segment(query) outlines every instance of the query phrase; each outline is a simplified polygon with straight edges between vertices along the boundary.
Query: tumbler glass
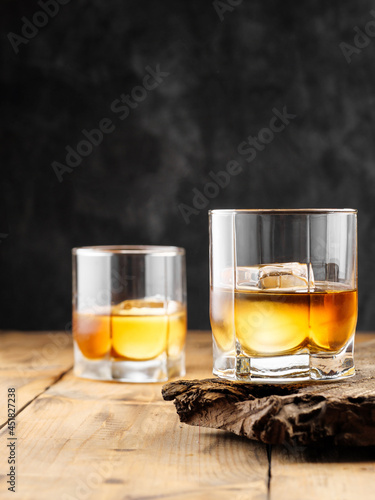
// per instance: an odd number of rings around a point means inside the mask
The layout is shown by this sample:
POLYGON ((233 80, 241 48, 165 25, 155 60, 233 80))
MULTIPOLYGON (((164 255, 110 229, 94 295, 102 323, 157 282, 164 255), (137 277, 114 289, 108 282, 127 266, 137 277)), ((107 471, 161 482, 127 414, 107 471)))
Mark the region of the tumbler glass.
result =
POLYGON ((73 249, 73 330, 75 361, 75 375, 87 378, 135 382, 152 382, 165 381, 172 376, 181 376, 185 373, 186 303, 185 252, 183 248, 156 246, 97 246, 73 249))
POLYGON ((213 373, 223 378, 248 382, 278 382, 337 379, 354 375, 353 347, 357 318, 357 211, 350 209, 289 210, 213 210, 209 212, 210 226, 210 316, 213 335, 213 373))

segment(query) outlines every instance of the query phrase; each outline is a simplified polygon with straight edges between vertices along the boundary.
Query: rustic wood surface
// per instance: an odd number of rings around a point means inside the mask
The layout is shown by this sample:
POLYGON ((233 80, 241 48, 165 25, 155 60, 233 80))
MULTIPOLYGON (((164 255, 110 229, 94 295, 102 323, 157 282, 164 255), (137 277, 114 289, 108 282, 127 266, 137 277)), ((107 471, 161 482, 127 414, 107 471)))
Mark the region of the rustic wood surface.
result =
POLYGON ((319 444, 326 444, 349 446, 375 446, 375 340, 358 345, 355 354, 356 372, 355 376, 342 381, 318 383, 283 385, 258 385, 227 381, 216 378, 203 380, 181 380, 168 383, 161 389, 165 400, 174 400, 180 421, 188 424, 225 430, 268 444, 294 444, 298 445, 319 444))
MULTIPOLYGON (((219 430, 185 425, 180 423, 173 404, 163 401, 161 394, 162 384, 119 384, 77 379, 72 372, 72 349, 70 336, 63 334, 2 333, 0 355, 0 498, 82 500, 126 499, 131 500, 184 499, 289 500, 372 498, 375 473, 375 448, 350 448, 350 454, 344 449, 326 447, 312 451, 311 447, 286 445, 272 447, 219 430), (18 413, 16 419, 17 484, 15 493, 8 492, 6 483, 9 470, 7 459, 8 426, 6 412, 8 387, 16 387, 18 413)), ((212 366, 211 335, 207 332, 189 332, 187 350, 188 379, 210 378, 212 366)), ((369 336, 358 335, 358 340, 368 340, 369 336)))

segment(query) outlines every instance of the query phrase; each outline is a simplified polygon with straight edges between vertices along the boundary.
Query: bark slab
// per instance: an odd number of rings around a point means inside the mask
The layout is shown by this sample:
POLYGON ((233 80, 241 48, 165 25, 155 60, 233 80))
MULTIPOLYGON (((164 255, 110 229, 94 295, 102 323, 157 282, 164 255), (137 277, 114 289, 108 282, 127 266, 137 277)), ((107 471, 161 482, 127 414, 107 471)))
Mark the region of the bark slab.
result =
POLYGON ((183 380, 171 382, 163 386, 162 393, 165 400, 173 400, 181 422, 192 425, 226 430, 247 438, 269 444, 292 444, 305 445, 316 444, 320 445, 375 446, 375 340, 358 345, 355 354, 356 376, 343 381, 328 383, 320 383, 277 385, 266 385, 232 382, 216 378, 201 380, 183 380))

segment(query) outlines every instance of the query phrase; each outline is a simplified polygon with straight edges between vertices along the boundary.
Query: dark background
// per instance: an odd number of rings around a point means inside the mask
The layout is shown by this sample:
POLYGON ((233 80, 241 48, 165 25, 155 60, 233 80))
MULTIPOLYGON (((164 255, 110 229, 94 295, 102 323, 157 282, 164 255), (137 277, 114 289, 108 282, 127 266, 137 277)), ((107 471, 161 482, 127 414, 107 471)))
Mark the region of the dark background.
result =
POLYGON ((364 29, 375 3, 363 1, 246 1, 224 12, 221 20, 212 1, 76 0, 60 7, 59 11, 16 55, 7 36, 11 32, 21 35, 23 15, 30 20, 41 7, 34 1, 4 0, 1 4, 1 110, 0 273, 1 328, 34 329, 63 329, 70 319, 71 303, 71 247, 104 244, 174 244, 187 249, 189 328, 208 328, 208 208, 235 208, 351 207, 359 209, 359 329, 375 329, 375 272, 371 266, 375 253, 375 127, 375 38, 353 55, 349 65, 340 48, 341 41, 354 45, 355 26, 364 29), (209 172, 222 170, 231 158, 239 161, 244 170, 186 225, 178 207, 182 203, 192 206, 193 188, 202 190, 209 178, 209 172), (65 163, 65 145, 75 147, 83 137, 82 130, 96 128, 103 117, 111 118, 116 128, 70 173, 65 173, 60 183, 50 164, 54 161, 65 163), (250 163, 237 153, 238 144, 270 123, 273 108, 284 109, 298 116, 250 163), (156 67, 171 74, 122 120, 110 110, 112 102, 141 83, 147 66, 156 67))

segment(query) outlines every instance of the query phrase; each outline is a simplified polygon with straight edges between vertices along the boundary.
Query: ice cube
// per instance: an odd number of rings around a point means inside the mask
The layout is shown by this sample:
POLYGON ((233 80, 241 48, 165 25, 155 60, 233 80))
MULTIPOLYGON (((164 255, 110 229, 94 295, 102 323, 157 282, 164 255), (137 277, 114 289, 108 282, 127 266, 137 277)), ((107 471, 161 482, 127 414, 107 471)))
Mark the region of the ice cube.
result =
POLYGON ((236 275, 237 287, 243 286, 247 288, 259 288, 259 274, 260 266, 250 266, 248 267, 238 267, 236 270, 236 275))
POLYGON ((265 265, 259 266, 259 288, 262 290, 271 290, 300 291, 300 292, 313 290, 314 286, 314 278, 311 264, 294 262, 290 263, 285 263, 265 265))
POLYGON ((112 306, 112 314, 117 315, 136 316, 143 315, 147 316, 152 315, 170 315, 184 310, 183 305, 179 302, 171 300, 163 300, 158 296, 153 297, 148 297, 141 299, 126 300, 112 306))
POLYGON ((296 262, 291 263, 269 264, 263 264, 258 266, 238 267, 236 270, 236 289, 241 290, 284 291, 298 291, 302 292, 314 289, 314 278, 311 264, 300 263, 296 262))
POLYGON ((234 268, 227 268, 222 271, 221 276, 220 282, 222 286, 233 288, 233 278, 236 280, 236 286, 243 285, 247 288, 252 287, 258 288, 259 274, 259 266, 255 266, 251 267, 237 267, 234 274, 234 268), (235 279, 234 277, 235 273, 235 279))
POLYGON ((126 300, 112 307, 112 315, 127 315, 132 316, 147 315, 162 315, 166 313, 166 304, 162 301, 152 298, 148 299, 146 298, 144 299, 126 300))
POLYGON ((314 289, 314 279, 313 270, 311 264, 292 262, 288 263, 264 264, 256 266, 240 266, 235 269, 231 268, 224 269, 221 274, 221 286, 228 288, 233 288, 233 279, 235 279, 235 289, 241 290, 284 291, 297 291, 299 292, 310 291, 314 289))

